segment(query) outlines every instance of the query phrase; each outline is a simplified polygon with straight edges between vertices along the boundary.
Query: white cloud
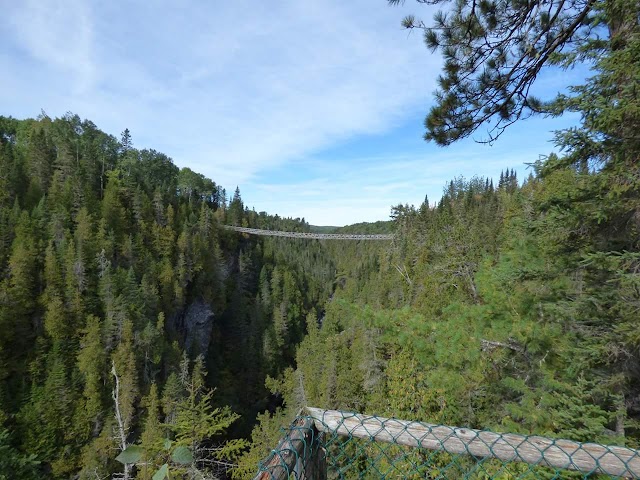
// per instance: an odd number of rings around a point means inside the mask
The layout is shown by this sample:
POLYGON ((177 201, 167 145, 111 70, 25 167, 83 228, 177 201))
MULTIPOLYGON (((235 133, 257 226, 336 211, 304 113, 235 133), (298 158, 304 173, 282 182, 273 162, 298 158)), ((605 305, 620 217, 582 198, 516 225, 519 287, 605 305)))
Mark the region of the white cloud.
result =
POLYGON ((468 179, 475 176, 498 179, 501 171, 507 168, 514 168, 522 181, 528 174, 527 165, 536 161, 539 154, 549 153, 554 149, 544 132, 554 128, 562 128, 571 119, 536 119, 513 127, 511 136, 493 146, 475 144, 472 139, 464 141, 446 149, 425 145, 423 151, 388 153, 351 159, 334 158, 330 160, 314 158, 299 164, 300 171, 292 175, 291 181, 249 182, 245 188, 241 187, 243 199, 247 205, 256 207, 258 211, 278 212, 282 216, 303 217, 312 224, 340 226, 361 221, 388 220, 391 206, 401 203, 420 205, 427 194, 431 204, 438 201, 446 184, 455 177, 461 175, 468 179))
POLYGON ((69 0, 62 3, 56 2, 40 2, 36 0, 27 0, 19 2, 9 2, 3 7, 7 32, 15 38, 16 42, 36 60, 63 71, 73 79, 73 88, 75 93, 83 93, 90 90, 94 79, 95 69, 92 59, 93 31, 88 5, 83 0, 69 0))
POLYGON ((433 86, 425 64, 415 61, 426 57, 420 42, 408 42, 398 26, 403 11, 389 8, 384 0, 348 2, 331 1, 256 3, 247 0, 213 6, 203 2, 146 6, 138 5, 89 4, 80 0, 51 4, 31 0, 25 3, 17 2, 8 9, 8 39, 34 63, 28 70, 35 78, 39 72, 49 71, 55 79, 50 83, 29 79, 22 90, 10 94, 23 100, 20 115, 36 115, 41 107, 55 115, 71 109, 115 134, 128 126, 137 142, 166 150, 180 165, 195 164, 207 174, 225 184, 241 183, 265 170, 357 134, 384 131, 405 114, 433 86), (76 88, 64 88, 70 81, 76 88))

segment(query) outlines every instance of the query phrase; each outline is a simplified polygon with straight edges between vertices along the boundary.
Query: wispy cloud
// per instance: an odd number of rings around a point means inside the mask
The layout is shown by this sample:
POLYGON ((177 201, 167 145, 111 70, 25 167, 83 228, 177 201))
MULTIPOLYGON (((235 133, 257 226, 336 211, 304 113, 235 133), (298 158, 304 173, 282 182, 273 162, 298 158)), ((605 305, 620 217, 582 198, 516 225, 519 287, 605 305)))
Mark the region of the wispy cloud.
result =
POLYGON ((45 65, 61 71, 73 79, 73 92, 78 93, 88 92, 93 87, 95 68, 92 58, 93 28, 88 5, 82 0, 71 0, 63 2, 40 2, 36 0, 26 0, 22 2, 9 2, 3 6, 3 14, 5 19, 4 34, 14 38, 15 44, 26 51, 32 59, 45 65))
POLYGON ((313 158, 299 163, 296 172, 281 175, 267 182, 249 182, 242 190, 243 198, 248 205, 256 205, 258 210, 275 211, 284 216, 303 217, 315 224, 340 226, 358 221, 375 221, 389 218, 390 207, 402 203, 420 205, 427 195, 431 204, 440 199, 444 186, 456 176, 463 176, 468 179, 474 176, 497 179, 501 171, 507 168, 516 168, 520 180, 528 176, 527 165, 536 161, 540 155, 551 152, 555 148, 548 141, 548 135, 531 135, 532 131, 540 133, 563 126, 567 119, 552 121, 538 119, 515 128, 510 138, 493 146, 479 145, 469 140, 445 149, 422 145, 423 150, 361 156, 356 159, 348 158, 313 158))
POLYGON ((416 100, 432 87, 428 63, 418 64, 415 59, 426 57, 420 44, 405 42, 398 25, 403 11, 386 7, 385 2, 355 1, 273 2, 268 5, 246 0, 216 5, 199 2, 145 6, 100 5, 79 0, 54 4, 32 0, 10 6, 3 42, 8 40, 37 64, 30 66, 33 77, 45 69, 72 82, 77 88, 71 89, 45 84, 39 93, 12 92, 28 100, 20 111, 33 115, 42 107, 56 114, 72 109, 117 132, 129 126, 137 140, 149 144, 160 136, 164 148, 181 164, 191 163, 223 183, 240 183, 269 168, 356 134, 382 132, 416 105, 416 100))

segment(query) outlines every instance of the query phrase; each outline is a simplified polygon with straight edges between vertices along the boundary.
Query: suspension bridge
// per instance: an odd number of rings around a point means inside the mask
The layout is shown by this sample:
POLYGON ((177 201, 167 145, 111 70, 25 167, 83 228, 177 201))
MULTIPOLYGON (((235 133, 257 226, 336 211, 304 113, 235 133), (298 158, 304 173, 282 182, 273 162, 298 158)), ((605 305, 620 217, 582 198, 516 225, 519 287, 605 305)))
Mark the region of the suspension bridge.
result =
POLYGON ((224 228, 243 233, 255 235, 294 238, 314 239, 325 240, 361 240, 370 241, 375 240, 380 241, 387 240, 391 240, 395 237, 391 234, 345 234, 341 233, 337 234, 312 233, 306 232, 292 232, 271 230, 267 230, 233 226, 225 225, 224 228))

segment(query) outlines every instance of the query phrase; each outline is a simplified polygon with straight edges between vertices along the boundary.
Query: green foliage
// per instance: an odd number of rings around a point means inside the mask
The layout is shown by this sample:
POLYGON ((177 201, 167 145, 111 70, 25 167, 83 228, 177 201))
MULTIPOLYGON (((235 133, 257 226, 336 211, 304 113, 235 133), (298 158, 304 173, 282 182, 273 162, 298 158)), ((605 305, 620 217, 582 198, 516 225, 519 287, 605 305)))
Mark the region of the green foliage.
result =
MULTIPOLYGON (((114 416, 112 361, 121 382, 119 404, 127 445, 139 445, 149 459, 175 467, 162 443, 167 435, 193 452, 196 463, 202 461, 192 443, 211 446, 212 438, 224 448, 215 450, 227 463, 244 444, 238 440, 252 429, 254 416, 272 401, 263 381, 269 372, 277 376, 295 357, 295 346, 305 335, 305 316, 330 295, 333 273, 330 259, 318 242, 310 251, 303 241, 296 245, 246 238, 222 230, 218 225, 232 217, 240 224, 263 228, 282 226, 305 232, 309 227, 303 220, 278 218, 245 209, 238 190, 229 203, 225 190, 197 172, 177 168, 168 157, 157 151, 136 149, 129 131, 119 141, 74 114, 55 119, 17 120, 0 116, 0 354, 0 408, 8 413, 12 458, 36 458, 38 475, 56 478, 108 476, 123 469, 115 459, 114 416), (213 372, 207 378, 202 374, 197 394, 185 390, 184 351, 188 360, 202 353, 199 369, 213 372), (287 347, 266 358, 263 346, 277 333, 287 347), (271 272, 278 266, 278 305, 270 303, 271 272), (196 410, 203 421, 189 432, 187 402, 196 410), (193 305, 211 313, 203 324, 193 320, 193 305), (276 329, 273 314, 281 308, 284 313, 276 329)), ((153 471, 146 470, 140 478, 151 478, 153 471)))
POLYGON ((193 455, 189 449, 189 448, 183 445, 180 445, 172 452, 171 456, 171 460, 176 463, 181 464, 188 464, 193 463, 194 459, 193 455))
POLYGON ((115 459, 121 463, 126 464, 137 463, 142 457, 143 453, 143 449, 139 446, 135 445, 131 445, 121 452, 115 459))
MULTIPOLYGON (((575 0, 568 2, 556 0, 547 2, 544 9, 533 8, 528 2, 510 1, 482 2, 454 1, 449 10, 435 13, 432 25, 428 25, 411 15, 402 21, 405 28, 423 30, 427 49, 441 52, 444 62, 442 73, 438 79, 439 88, 435 95, 436 102, 425 119, 426 132, 425 139, 434 141, 440 145, 448 145, 472 134, 485 124, 489 129, 488 141, 493 141, 514 122, 537 113, 557 114, 572 108, 560 94, 555 100, 544 102, 531 93, 540 72, 551 67, 570 68, 581 63, 591 64, 607 50, 616 52, 607 58, 618 65, 634 65, 631 52, 616 53, 625 50, 628 40, 637 41, 638 5, 632 0, 575 0)), ((615 105, 618 112, 631 113, 624 104, 612 100, 625 90, 636 98, 633 73, 628 71, 611 82, 597 85, 597 95, 610 93, 608 102, 603 95, 598 103, 592 103, 590 108, 595 114, 585 123, 605 123, 610 117, 598 113, 604 104, 615 105)), ((398 4, 400 0, 389 0, 389 4, 398 4)), ((417 0, 421 3, 450 3, 446 2, 428 2, 417 0)), ((594 141, 593 146, 602 145, 601 141, 594 141)))
POLYGON ((185 356, 181 365, 182 384, 184 395, 179 399, 167 404, 170 410, 166 410, 168 423, 159 423, 159 402, 156 384, 152 385, 149 395, 144 402, 148 412, 139 445, 128 445, 115 459, 127 467, 131 464, 139 465, 138 478, 163 478, 170 475, 179 476, 195 472, 202 476, 213 458, 219 459, 232 460, 245 448, 245 442, 241 440, 228 440, 211 449, 204 444, 216 441, 239 416, 233 413, 227 408, 215 408, 211 405, 212 391, 205 391, 204 379, 206 375, 201 356, 195 360, 192 370, 189 374, 189 359, 185 356))
POLYGON ((163 480, 163 479, 168 477, 169 468, 168 464, 163 464, 154 474, 152 478, 152 480, 163 480))
POLYGON ((37 469, 39 463, 36 459, 36 454, 26 455, 17 450, 12 444, 10 433, 6 428, 0 426, 0 480, 9 480, 13 478, 18 478, 27 480, 40 478, 37 469))
MULTIPOLYGON (((284 399, 286 409, 275 417, 263 416, 253 433, 254 447, 240 463, 265 455, 278 439, 273 424, 286 425, 305 404, 430 422, 592 441, 637 443, 637 433, 628 392, 634 382, 619 373, 633 374, 616 362, 615 351, 630 361, 634 347, 613 347, 609 330, 632 332, 622 308, 610 311, 619 296, 634 303, 636 253, 580 255, 571 244, 572 210, 548 209, 549 198, 570 190, 576 174, 559 170, 544 178, 532 177, 520 187, 512 170, 503 175, 497 189, 485 179, 455 180, 446 187, 442 200, 436 206, 396 207, 396 231, 403 233, 392 248, 369 251, 375 259, 366 275, 356 273, 362 266, 353 261, 351 251, 334 251, 340 281, 322 316, 321 326, 313 317, 308 320, 307 335, 297 349, 296 366, 267 384, 284 399), (606 315, 607 323, 597 324, 592 336, 587 326, 598 315, 606 315), (601 281, 587 292, 587 280, 597 273, 601 281), (607 379, 605 384, 590 378, 607 379)), ((362 250, 358 259, 367 259, 362 250)))

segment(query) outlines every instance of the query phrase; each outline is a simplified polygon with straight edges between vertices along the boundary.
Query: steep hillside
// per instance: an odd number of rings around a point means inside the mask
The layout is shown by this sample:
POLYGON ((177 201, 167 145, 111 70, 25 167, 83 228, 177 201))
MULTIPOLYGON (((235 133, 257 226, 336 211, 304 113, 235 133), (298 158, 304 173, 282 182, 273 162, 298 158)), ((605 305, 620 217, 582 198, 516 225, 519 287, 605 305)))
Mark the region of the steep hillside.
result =
MULTIPOLYGON (((220 228, 225 223, 263 228, 308 231, 309 226, 303 222, 246 210, 238 189, 229 199, 222 186, 186 168, 178 169, 166 155, 152 150, 136 150, 128 130, 119 141, 76 115, 55 119, 17 120, 0 116, 0 425, 0 449, 9 449, 0 463, 0 474, 10 470, 12 478, 68 478, 77 474, 82 478, 103 478, 125 468, 128 474, 147 479, 165 460, 161 445, 164 437, 191 448, 197 467, 206 468, 200 460, 211 455, 205 447, 248 435, 257 412, 279 405, 280 399, 265 388, 266 375, 277 376, 294 361, 296 346, 304 337, 306 315, 316 315, 332 291, 335 266, 319 243, 248 237, 220 228), (119 451, 131 444, 140 445, 146 454, 146 469, 125 467, 115 460, 119 451), (196 417, 185 417, 196 409, 196 417)), ((228 461, 233 451, 218 452, 228 461)))

